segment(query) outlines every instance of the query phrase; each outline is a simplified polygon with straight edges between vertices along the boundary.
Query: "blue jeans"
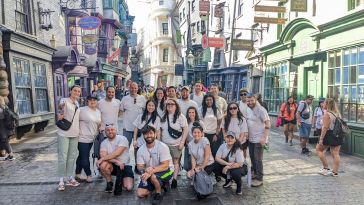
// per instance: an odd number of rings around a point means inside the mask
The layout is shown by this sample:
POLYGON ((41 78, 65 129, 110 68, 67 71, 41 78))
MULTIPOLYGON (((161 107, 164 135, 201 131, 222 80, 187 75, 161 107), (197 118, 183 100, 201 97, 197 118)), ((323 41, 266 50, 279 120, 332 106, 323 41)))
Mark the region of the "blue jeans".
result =
POLYGON ((311 131, 311 124, 307 124, 303 122, 301 122, 301 125, 299 129, 299 137, 304 138, 309 138, 311 131))
POLYGON ((78 145, 79 155, 76 161, 76 174, 81 174, 83 168, 87 176, 91 176, 90 161, 89 159, 90 155, 90 151, 93 145, 93 143, 86 143, 78 142, 78 145))

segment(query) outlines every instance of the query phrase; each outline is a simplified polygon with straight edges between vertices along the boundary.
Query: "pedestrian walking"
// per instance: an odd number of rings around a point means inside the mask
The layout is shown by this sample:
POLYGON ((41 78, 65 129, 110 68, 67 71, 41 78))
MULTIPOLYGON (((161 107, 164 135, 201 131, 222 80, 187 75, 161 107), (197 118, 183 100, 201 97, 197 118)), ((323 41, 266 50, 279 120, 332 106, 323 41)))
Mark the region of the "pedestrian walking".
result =
POLYGON ((340 163, 340 150, 342 143, 343 145, 344 136, 334 136, 333 132, 335 127, 336 118, 341 118, 341 116, 337 105, 334 99, 328 98, 323 103, 324 114, 322 118, 322 129, 318 144, 316 146, 316 150, 319 157, 322 163, 323 168, 319 170, 319 173, 323 175, 337 177, 340 163), (332 170, 329 168, 325 153, 328 147, 330 151, 333 158, 333 168, 332 170))
POLYGON ((166 186, 169 184, 169 180, 173 177, 174 167, 172 161, 172 157, 169 150, 167 145, 156 139, 156 130, 154 127, 147 125, 142 131, 143 136, 146 142, 139 149, 137 153, 137 161, 136 161, 138 170, 143 173, 137 190, 137 196, 141 198, 148 197, 154 190, 153 197, 153 204, 162 200, 162 196, 161 192, 162 188, 166 190, 166 186))
POLYGON ((197 103, 192 100, 189 99, 189 93, 190 91, 188 86, 183 86, 181 90, 181 99, 178 99, 177 102, 179 104, 181 111, 182 114, 186 115, 187 109, 192 106, 198 109, 198 107, 197 103))
POLYGON ((306 155, 310 155, 311 151, 306 147, 307 142, 311 132, 312 118, 312 109, 311 105, 313 101, 314 97, 312 95, 308 95, 304 101, 300 101, 298 108, 296 113, 297 125, 299 129, 300 142, 302 150, 301 153, 306 155))
POLYGON ((172 178, 171 188, 177 188, 177 177, 179 172, 180 164, 180 158, 187 138, 188 132, 188 126, 186 117, 180 112, 180 108, 175 99, 170 98, 166 100, 166 109, 165 114, 162 120, 162 126, 161 124, 162 132, 162 137, 161 135, 162 142, 168 145, 171 155, 173 159, 174 169, 173 180, 172 178))
POLYGON ((225 180, 224 188, 228 188, 232 185, 233 181, 237 184, 236 194, 241 195, 242 193, 242 181, 241 179, 244 173, 243 166, 245 159, 242 151, 240 148, 241 145, 235 133, 229 130, 225 136, 225 143, 220 146, 217 152, 215 159, 215 169, 214 171, 216 176, 222 176, 225 180))
POLYGON ((95 138, 100 131, 101 123, 101 112, 97 108, 97 97, 93 96, 87 96, 87 106, 81 107, 79 116, 80 124, 80 133, 78 141, 78 149, 79 153, 78 157, 76 161, 76 180, 82 180, 80 181, 86 180, 86 182, 90 183, 92 182, 92 178, 90 166, 90 151, 93 145, 95 138), (81 175, 83 169, 87 177, 86 178, 81 175))
POLYGON ((120 195, 123 187, 128 191, 132 191, 134 183, 134 175, 130 164, 129 145, 127 138, 121 135, 117 134, 115 125, 107 125, 105 130, 106 138, 101 144, 100 150, 100 154, 101 158, 97 161, 96 165, 100 168, 100 172, 105 179, 107 184, 105 191, 107 193, 112 193, 113 189, 113 185, 112 176, 116 176, 114 191, 114 195, 120 195))
POLYGON ((129 146, 131 145, 133 137, 135 125, 134 127, 133 123, 135 121, 139 114, 142 114, 146 104, 146 99, 142 96, 137 94, 138 88, 138 84, 134 82, 130 86, 130 94, 122 98, 120 109, 123 113, 123 135, 127 138, 129 142, 129 146))
POLYGON ((295 128, 297 122, 296 117, 297 105, 294 100, 293 96, 289 96, 286 102, 282 103, 282 104, 278 113, 278 116, 282 119, 282 123, 284 127, 284 134, 286 139, 286 143, 290 142, 290 146, 293 146, 293 141, 292 143, 293 138, 294 126, 295 128))
POLYGON ((312 127, 315 129, 314 132, 314 136, 318 136, 318 138, 321 134, 322 128, 322 120, 324 113, 324 104, 325 100, 324 98, 320 98, 318 106, 316 107, 314 111, 312 127))
POLYGON ((121 102, 117 99, 115 99, 115 88, 111 86, 110 86, 106 88, 106 90, 107 94, 105 98, 100 100, 98 103, 98 109, 100 110, 101 114, 101 130, 104 131, 105 129, 106 124, 111 124, 115 125, 118 133, 118 119, 120 112, 120 106, 121 102))
POLYGON ((255 96, 250 93, 247 96, 247 104, 249 108, 247 111, 247 118, 249 141, 249 154, 252 164, 252 171, 253 175, 252 186, 255 187, 263 185, 263 147, 267 144, 269 134, 269 130, 271 126, 270 119, 266 110, 266 109, 257 102, 255 96))
POLYGON ((204 135, 209 140, 213 157, 215 157, 218 149, 222 142, 221 136, 219 136, 222 117, 221 111, 217 107, 214 96, 211 94, 206 94, 204 97, 202 105, 199 115, 201 116, 201 120, 202 120, 205 126, 204 135))
POLYGON ((0 95, 0 151, 1 151, 0 155, 2 159, 2 160, 11 161, 15 160, 14 154, 11 146, 9 142, 11 136, 15 135, 16 121, 18 119, 18 115, 11 110, 10 109, 5 103, 5 102, 0 95))
POLYGON ((184 159, 184 163, 183 168, 187 171, 191 170, 191 157, 189 153, 188 143, 192 141, 193 139, 192 128, 194 123, 197 122, 204 130, 204 124, 200 118, 198 112, 198 110, 194 107, 190 107, 187 109, 186 116, 188 124, 188 131, 189 131, 187 139, 185 144, 184 159))
MULTIPOLYGON (((240 144, 245 146, 248 134, 248 130, 246 118, 243 117, 239 109, 239 107, 237 103, 233 102, 228 104, 228 111, 222 121, 221 126, 220 126, 225 137, 228 134, 226 133, 230 131, 234 133, 235 133, 236 138, 240 143, 240 144)), ((246 147, 241 147, 242 150, 246 149, 246 147)))
POLYGON ((203 128, 198 122, 194 122, 191 130, 193 134, 193 140, 188 143, 189 153, 191 157, 191 170, 187 172, 186 176, 190 179, 194 178, 195 173, 204 170, 209 175, 213 172, 214 168, 214 159, 211 152, 210 143, 208 139, 203 136, 203 128))
POLYGON ((78 149, 77 149, 79 133, 80 133, 79 120, 79 113, 80 113, 78 101, 81 93, 81 87, 78 85, 73 85, 70 90, 70 97, 61 99, 59 105, 58 120, 63 121, 67 120, 70 124, 70 126, 66 128, 62 128, 58 127, 57 131, 58 157, 58 174, 60 178, 58 186, 58 191, 65 191, 65 185, 75 187, 81 185, 74 179, 74 166, 76 158, 78 155, 78 149), (66 180, 66 185, 64 182, 64 177, 69 177, 66 180))

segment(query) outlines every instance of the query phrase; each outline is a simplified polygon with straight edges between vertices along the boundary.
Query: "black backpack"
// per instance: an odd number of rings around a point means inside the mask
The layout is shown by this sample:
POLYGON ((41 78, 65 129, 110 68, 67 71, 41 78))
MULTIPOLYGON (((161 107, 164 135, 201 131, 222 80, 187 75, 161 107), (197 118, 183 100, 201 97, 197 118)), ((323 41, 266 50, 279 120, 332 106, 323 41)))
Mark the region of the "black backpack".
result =
POLYGON ((14 130, 16 128, 18 119, 19 119, 18 114, 14 112, 8 107, 6 106, 4 109, 4 119, 5 127, 10 130, 14 130))
POLYGON ((100 155, 100 150, 101 144, 106 138, 103 133, 99 133, 96 137, 93 143, 93 147, 94 151, 92 155, 93 161, 93 166, 95 163, 95 159, 97 159, 97 160, 101 158, 100 155))
POLYGON ((335 115, 334 113, 330 112, 333 116, 334 114, 335 120, 333 132, 333 135, 338 138, 344 138, 348 137, 351 131, 350 130, 350 129, 345 121, 335 115))

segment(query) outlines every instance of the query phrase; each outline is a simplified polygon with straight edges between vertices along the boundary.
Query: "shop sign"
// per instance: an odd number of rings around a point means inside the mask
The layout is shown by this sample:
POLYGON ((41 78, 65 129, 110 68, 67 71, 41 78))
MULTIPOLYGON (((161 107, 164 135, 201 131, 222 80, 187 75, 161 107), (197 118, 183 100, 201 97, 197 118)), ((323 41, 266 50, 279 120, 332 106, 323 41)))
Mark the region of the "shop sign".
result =
POLYGON ((307 0, 291 0, 290 9, 291 7, 290 11, 293 12, 307 12, 307 0))
POLYGON ((97 51, 96 45, 94 44, 84 44, 85 48, 85 54, 90 55, 94 55, 97 51))
POLYGON ((99 18, 92 16, 88 16, 90 17, 84 17, 82 18, 78 21, 78 25, 81 29, 86 30, 90 30, 97 29, 101 24, 101 20, 99 18))
POLYGON ((224 8, 223 10, 224 6, 224 3, 221 3, 215 6, 214 14, 214 17, 221 18, 224 16, 224 8))
POLYGON ((85 34, 87 35, 83 35, 82 38, 82 42, 88 44, 96 43, 98 39, 98 36, 94 34, 85 34))
POLYGON ((255 23, 260 23, 275 24, 285 24, 286 20, 286 19, 281 18, 277 18, 261 17, 256 17, 255 15, 254 20, 255 23))
POLYGON ((183 64, 175 64, 175 76, 183 76, 184 67, 183 64))
POLYGON ((253 41, 251 40, 236 39, 232 39, 231 44, 231 49, 234 50, 244 50, 249 51, 253 50, 253 41))
POLYGON ((275 6, 270 6, 256 5, 254 9, 255 11, 266 12, 271 12, 284 13, 286 12, 286 8, 285 7, 275 6))
MULTIPOLYGON (((118 48, 114 53, 107 58, 109 64, 111 64, 116 57, 118 57, 119 59, 120 53, 120 48, 118 48)), ((119 60, 118 58, 117 60, 119 60)))
POLYGON ((208 15, 210 11, 210 1, 199 1, 199 7, 200 15, 208 15))
POLYGON ((203 50, 204 49, 208 48, 208 37, 205 35, 203 35, 201 40, 202 46, 203 50))
POLYGON ((220 48, 224 47, 224 38, 209 37, 208 40, 208 47, 211 47, 220 48))

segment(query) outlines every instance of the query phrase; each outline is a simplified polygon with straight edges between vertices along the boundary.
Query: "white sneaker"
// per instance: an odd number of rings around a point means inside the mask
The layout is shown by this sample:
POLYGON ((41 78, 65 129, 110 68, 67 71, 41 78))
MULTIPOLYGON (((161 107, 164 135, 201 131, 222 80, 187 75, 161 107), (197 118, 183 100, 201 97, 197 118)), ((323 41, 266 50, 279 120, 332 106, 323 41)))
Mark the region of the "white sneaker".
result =
POLYGON ((334 173, 330 170, 328 170, 322 175, 327 176, 332 176, 333 174, 334 173))
POLYGON ((317 172, 320 174, 326 176, 327 172, 331 170, 330 169, 322 168, 317 172))
POLYGON ((64 182, 59 182, 58 187, 58 191, 64 191, 65 190, 65 186, 64 182))

